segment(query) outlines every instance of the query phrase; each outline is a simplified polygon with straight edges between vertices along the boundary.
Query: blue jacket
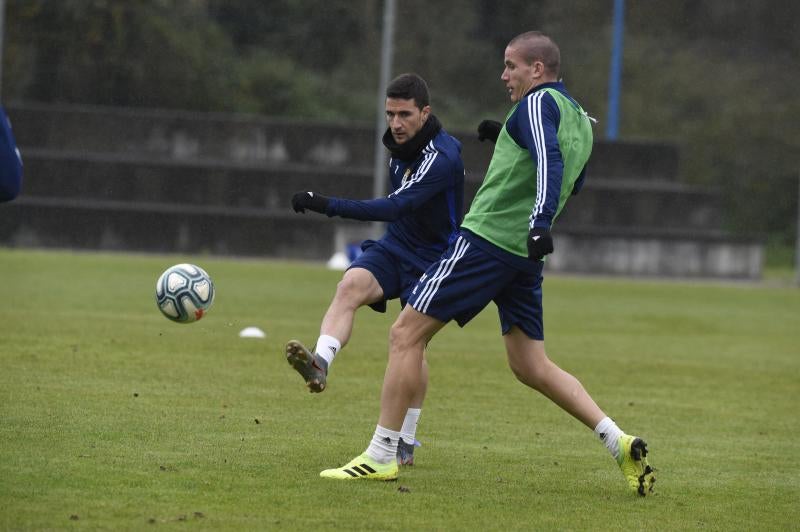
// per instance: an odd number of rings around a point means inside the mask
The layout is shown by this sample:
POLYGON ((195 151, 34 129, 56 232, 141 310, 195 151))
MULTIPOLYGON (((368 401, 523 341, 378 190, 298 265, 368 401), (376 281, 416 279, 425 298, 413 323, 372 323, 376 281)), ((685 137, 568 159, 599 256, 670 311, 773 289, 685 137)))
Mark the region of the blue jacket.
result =
POLYGON ((386 197, 368 200, 353 200, 341 198, 330 198, 326 215, 367 221, 389 221, 386 232, 378 243, 395 255, 411 262, 423 271, 443 253, 455 238, 463 216, 464 169, 461 157, 461 143, 441 128, 429 143, 422 148, 415 159, 403 160, 393 157, 389 160, 390 178, 393 192, 386 197))
POLYGON ((20 193, 22 178, 22 162, 20 154, 11 131, 10 123, 5 113, 4 109, 0 106, 0 202, 13 200, 20 193))

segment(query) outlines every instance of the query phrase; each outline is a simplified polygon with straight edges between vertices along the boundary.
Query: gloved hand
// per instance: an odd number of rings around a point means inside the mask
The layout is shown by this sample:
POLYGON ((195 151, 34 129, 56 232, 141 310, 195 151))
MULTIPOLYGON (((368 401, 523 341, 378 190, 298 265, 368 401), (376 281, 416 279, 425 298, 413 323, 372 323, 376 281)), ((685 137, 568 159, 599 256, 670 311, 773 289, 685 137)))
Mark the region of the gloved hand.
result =
POLYGON ((305 191, 303 192, 298 192, 293 195, 291 202, 293 210, 297 213, 305 213, 305 209, 325 214, 329 203, 329 198, 325 196, 309 191, 305 191))
POLYGON ((500 122, 489 120, 483 120, 478 127, 478 138, 481 142, 487 139, 496 143, 498 137, 503 126, 500 122))
POLYGON ((540 227, 534 227, 529 230, 527 242, 528 256, 531 260, 538 261, 542 259, 546 255, 554 251, 553 241, 549 229, 540 227))

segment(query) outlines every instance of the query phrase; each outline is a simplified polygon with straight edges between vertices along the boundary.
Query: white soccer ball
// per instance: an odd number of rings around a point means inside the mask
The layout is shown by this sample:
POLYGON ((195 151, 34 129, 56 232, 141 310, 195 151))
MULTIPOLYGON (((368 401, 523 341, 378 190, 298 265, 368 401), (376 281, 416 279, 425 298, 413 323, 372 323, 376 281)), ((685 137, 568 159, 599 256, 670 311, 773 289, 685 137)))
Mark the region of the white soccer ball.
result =
POLYGON ((170 320, 181 323, 190 323, 199 320, 208 312, 214 300, 215 291, 213 282, 208 274, 201 268, 192 264, 177 264, 167 269, 158 279, 156 286, 156 300, 159 310, 170 320))

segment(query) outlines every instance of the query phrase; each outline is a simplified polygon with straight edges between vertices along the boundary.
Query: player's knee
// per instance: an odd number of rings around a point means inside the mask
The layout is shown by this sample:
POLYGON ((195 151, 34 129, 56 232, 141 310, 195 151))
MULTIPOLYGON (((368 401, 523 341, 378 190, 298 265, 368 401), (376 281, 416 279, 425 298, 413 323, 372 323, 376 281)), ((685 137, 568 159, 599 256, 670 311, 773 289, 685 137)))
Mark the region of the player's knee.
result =
POLYGON ((509 367, 513 374, 517 379, 519 381, 527 385, 529 378, 529 374, 526 368, 522 367, 521 365, 510 362, 509 367))
POLYGON ((351 277, 345 276, 337 285, 335 297, 337 299, 341 302, 346 303, 352 306, 360 306, 365 298, 365 289, 361 284, 351 277))
POLYGON ((520 382, 533 389, 541 392, 544 388, 545 380, 540 377, 542 376, 535 372, 531 372, 517 371, 512 368, 513 373, 520 382))
POLYGON ((390 353, 392 353, 404 350, 410 343, 408 336, 409 329, 397 320, 390 328, 389 337, 390 353))
POLYGON ((549 360, 545 359, 536 361, 529 359, 517 360, 509 359, 509 366, 512 372, 520 382, 540 392, 547 387, 548 380, 550 375, 549 360))
POLYGON ((419 339, 415 333, 414 328, 402 318, 396 320, 390 329, 389 339, 390 349, 390 353, 399 353, 406 352, 412 349, 424 350, 424 343, 419 339))

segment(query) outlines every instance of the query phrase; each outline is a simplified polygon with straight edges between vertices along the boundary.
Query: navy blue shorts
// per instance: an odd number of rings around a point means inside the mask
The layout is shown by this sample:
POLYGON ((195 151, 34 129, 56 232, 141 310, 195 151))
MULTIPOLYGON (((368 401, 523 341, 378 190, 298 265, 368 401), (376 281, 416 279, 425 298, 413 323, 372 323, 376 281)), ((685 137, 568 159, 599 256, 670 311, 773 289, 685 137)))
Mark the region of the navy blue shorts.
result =
POLYGON ((378 312, 385 312, 387 307, 386 302, 390 300, 400 298, 401 306, 405 305, 416 282, 424 272, 412 263, 399 258, 375 241, 367 240, 362 245, 363 252, 352 262, 348 269, 355 268, 362 268, 368 270, 375 277, 383 292, 383 300, 369 305, 374 310, 378 312))
POLYGON ((479 248, 460 235, 439 261, 430 266, 413 289, 409 302, 414 309, 445 323, 454 319, 462 328, 492 301, 498 306, 502 334, 508 333, 512 326, 517 326, 530 338, 543 341, 542 270, 543 262, 539 262, 530 272, 522 271, 479 248))

